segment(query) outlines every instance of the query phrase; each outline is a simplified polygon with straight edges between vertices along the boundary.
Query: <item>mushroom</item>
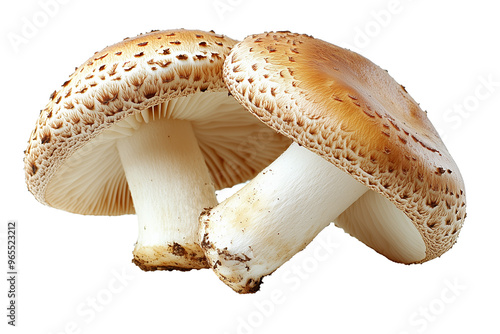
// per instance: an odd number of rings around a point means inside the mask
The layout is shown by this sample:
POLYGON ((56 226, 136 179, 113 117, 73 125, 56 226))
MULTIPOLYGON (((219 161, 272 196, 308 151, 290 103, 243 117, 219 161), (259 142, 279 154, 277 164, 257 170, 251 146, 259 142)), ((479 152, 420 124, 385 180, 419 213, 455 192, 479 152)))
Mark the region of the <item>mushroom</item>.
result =
POLYGON ((425 262, 444 254, 455 242, 465 217, 465 201, 464 184, 459 170, 424 111, 388 73, 361 55, 309 36, 285 32, 277 32, 249 36, 233 48, 224 65, 224 77, 231 94, 250 112, 270 127, 295 141, 284 153, 240 190, 212 209, 204 211, 200 218, 200 241, 211 266, 222 281, 239 293, 252 293, 258 290, 263 277, 270 274, 310 243, 318 233, 332 222, 392 261, 408 264, 425 262))
POLYGON ((155 31, 122 41, 96 53, 75 71, 59 90, 53 93, 47 106, 42 110, 25 152, 25 172, 28 188, 40 203, 71 212, 88 215, 117 215, 138 213, 139 235, 133 254, 133 262, 144 270, 188 270, 208 267, 206 260, 198 242, 198 217, 203 208, 217 204, 215 191, 248 180, 276 158, 291 143, 288 139, 277 134, 245 111, 228 93, 222 78, 222 66, 225 58, 236 41, 213 32, 182 30, 155 31))

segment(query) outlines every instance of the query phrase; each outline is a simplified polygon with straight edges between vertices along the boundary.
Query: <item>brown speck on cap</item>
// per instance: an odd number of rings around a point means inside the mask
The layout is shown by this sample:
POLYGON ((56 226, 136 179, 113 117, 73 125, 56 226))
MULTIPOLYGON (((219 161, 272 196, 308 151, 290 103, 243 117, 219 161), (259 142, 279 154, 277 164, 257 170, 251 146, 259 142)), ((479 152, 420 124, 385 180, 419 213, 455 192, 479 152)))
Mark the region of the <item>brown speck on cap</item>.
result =
MULTIPOLYGON (((390 201, 409 218, 422 237, 426 248, 425 257, 418 262, 423 262, 439 256, 448 250, 455 243, 464 219, 455 218, 448 224, 450 210, 457 210, 459 217, 465 217, 465 200, 464 183, 457 166, 427 116, 402 85, 398 84, 387 72, 361 55, 310 36, 286 32, 272 32, 249 36, 233 48, 224 68, 225 80, 231 93, 243 106, 267 125, 321 156, 372 190, 390 201), (262 92, 261 86, 272 88, 262 92), (338 154, 343 151, 351 154, 338 154)), ((339 217, 340 225, 350 233, 357 234, 347 228, 349 218, 346 214, 339 217)))
POLYGON ((100 60, 104 58, 109 54, 107 53, 103 54, 98 57, 95 57, 94 59, 95 61, 100 60))

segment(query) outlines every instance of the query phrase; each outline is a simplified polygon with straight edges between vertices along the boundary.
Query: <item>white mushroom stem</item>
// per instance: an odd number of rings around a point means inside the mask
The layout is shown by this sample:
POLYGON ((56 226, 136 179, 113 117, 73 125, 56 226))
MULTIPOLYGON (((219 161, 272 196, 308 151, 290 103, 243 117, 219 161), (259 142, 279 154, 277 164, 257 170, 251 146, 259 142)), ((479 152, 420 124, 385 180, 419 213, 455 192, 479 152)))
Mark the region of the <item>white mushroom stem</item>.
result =
POLYGON ((257 292, 262 277, 271 273, 310 243, 312 239, 369 189, 313 152, 296 144, 292 144, 279 158, 235 194, 201 216, 200 223, 200 233, 201 243, 209 262, 221 280, 239 293, 257 292))
POLYGON ((202 249, 197 245, 198 216, 204 208, 216 205, 215 190, 192 128, 190 122, 170 119, 158 119, 147 124, 143 123, 131 136, 118 139, 117 146, 132 196, 139 223, 139 234, 134 253, 134 262, 144 270, 202 268, 207 266, 202 249))

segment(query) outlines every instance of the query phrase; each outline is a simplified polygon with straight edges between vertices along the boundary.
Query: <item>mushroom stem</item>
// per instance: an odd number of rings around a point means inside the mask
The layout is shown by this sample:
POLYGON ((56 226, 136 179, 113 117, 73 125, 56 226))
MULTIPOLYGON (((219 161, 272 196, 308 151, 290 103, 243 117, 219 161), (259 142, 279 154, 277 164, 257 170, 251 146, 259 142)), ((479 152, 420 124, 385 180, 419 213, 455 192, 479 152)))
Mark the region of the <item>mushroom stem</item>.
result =
POLYGON ((209 263, 222 281, 238 293, 252 293, 257 291, 263 277, 270 274, 307 245, 323 228, 327 226, 362 195, 369 189, 318 155, 294 143, 276 160, 239 191, 212 209, 203 213, 200 218, 200 239, 209 263))
POLYGON ((134 251, 134 263, 144 270, 173 269, 184 270, 206 268, 207 263, 202 250, 197 243, 198 217, 203 209, 217 204, 214 187, 190 122, 180 120, 160 119, 151 122, 145 126, 141 125, 132 135, 118 140, 117 146, 133 200, 139 223, 139 235, 134 251))

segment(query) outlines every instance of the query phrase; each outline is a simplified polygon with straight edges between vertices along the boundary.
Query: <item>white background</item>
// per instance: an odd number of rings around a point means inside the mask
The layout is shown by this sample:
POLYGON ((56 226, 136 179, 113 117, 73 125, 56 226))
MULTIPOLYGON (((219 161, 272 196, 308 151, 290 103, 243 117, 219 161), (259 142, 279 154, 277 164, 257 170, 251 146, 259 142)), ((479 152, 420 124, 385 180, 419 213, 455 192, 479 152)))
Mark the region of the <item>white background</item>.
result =
POLYGON ((396 334, 433 333, 497 333, 500 295, 498 266, 500 222, 498 212, 498 135, 500 91, 499 13, 491 0, 459 1, 404 0, 326 1, 200 0, 182 1, 24 0, 3 2, 0 9, 1 39, 1 189, 0 306, 1 332, 16 333, 206 333, 373 333, 396 334), (228 288, 209 270, 182 272, 142 272, 130 262, 137 231, 135 216, 99 217, 74 215, 41 205, 27 190, 24 181, 23 150, 40 111, 45 105, 51 93, 62 84, 70 73, 95 52, 126 37, 156 29, 168 29, 181 27, 215 31, 239 40, 252 33, 275 30, 287 30, 308 34, 357 51, 387 70, 421 105, 442 135, 465 179, 468 199, 468 215, 457 244, 442 257, 422 265, 408 266, 393 263, 333 226, 326 228, 309 246, 271 276, 265 278, 260 292, 254 295, 238 295, 228 288), (18 220, 18 327, 7 326, 6 227, 8 219, 18 220))

